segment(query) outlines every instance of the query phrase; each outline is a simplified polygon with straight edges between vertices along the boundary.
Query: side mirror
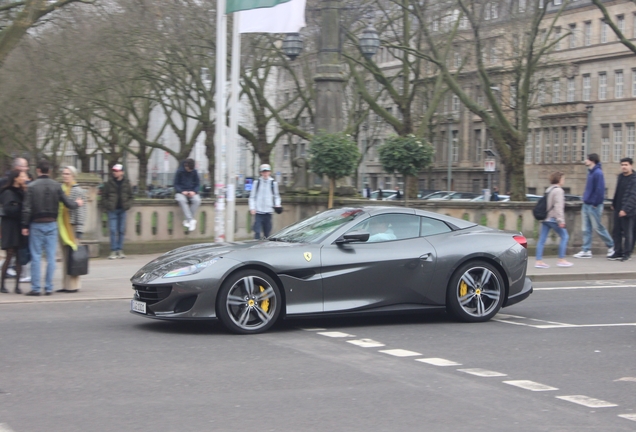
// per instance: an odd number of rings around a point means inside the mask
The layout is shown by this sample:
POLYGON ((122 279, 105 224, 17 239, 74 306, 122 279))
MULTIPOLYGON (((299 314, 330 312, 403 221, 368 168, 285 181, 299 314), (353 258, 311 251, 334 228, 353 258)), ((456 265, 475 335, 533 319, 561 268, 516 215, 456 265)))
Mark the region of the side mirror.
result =
POLYGON ((370 238, 370 233, 366 231, 353 231, 345 234, 336 240, 336 244, 341 244, 355 242, 365 242, 370 238))

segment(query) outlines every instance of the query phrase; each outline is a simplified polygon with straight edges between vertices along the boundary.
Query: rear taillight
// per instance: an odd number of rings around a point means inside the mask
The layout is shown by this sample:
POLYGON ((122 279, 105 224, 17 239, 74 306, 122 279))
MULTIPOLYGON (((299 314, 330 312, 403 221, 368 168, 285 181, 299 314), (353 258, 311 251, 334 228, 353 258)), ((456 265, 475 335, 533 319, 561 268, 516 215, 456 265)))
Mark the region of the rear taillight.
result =
POLYGON ((521 246, 527 249, 527 240, 524 236, 520 235, 516 235, 512 237, 514 238, 514 240, 518 242, 521 246))

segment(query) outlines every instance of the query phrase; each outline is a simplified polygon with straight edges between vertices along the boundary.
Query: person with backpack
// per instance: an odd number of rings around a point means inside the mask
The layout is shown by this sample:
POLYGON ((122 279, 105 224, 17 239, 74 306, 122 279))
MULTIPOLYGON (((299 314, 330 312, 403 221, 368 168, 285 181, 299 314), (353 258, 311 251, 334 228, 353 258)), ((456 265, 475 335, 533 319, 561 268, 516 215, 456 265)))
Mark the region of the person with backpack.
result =
POLYGON ((565 259, 567 244, 569 237, 566 227, 564 216, 565 201, 564 192, 562 188, 565 180, 564 174, 560 172, 553 172, 549 178, 551 185, 545 192, 546 200, 545 200, 547 211, 546 217, 542 221, 539 239, 536 250, 536 257, 535 268, 549 268, 550 266, 542 260, 544 247, 546 241, 550 230, 554 230, 560 238, 560 242, 558 250, 558 256, 557 267, 571 267, 573 264, 565 259))
POLYGON ((248 201, 249 205, 250 213, 255 216, 253 228, 255 233, 254 239, 261 239, 261 232, 266 239, 269 236, 272 228, 272 215, 275 210, 278 214, 282 209, 280 196, 277 182, 271 178, 271 166, 263 163, 260 167, 260 178, 254 182, 248 201))

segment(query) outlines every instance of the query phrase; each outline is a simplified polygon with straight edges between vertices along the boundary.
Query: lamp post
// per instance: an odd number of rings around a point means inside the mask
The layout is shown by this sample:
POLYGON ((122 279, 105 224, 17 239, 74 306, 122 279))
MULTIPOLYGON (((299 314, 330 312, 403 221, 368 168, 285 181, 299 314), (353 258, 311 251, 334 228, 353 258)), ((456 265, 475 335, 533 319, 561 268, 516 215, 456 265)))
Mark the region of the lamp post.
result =
POLYGON ((587 116, 587 129, 586 138, 585 142, 586 148, 582 155, 582 159, 583 159, 587 156, 585 155, 591 153, 590 145, 591 139, 591 121, 592 113, 594 106, 590 104, 586 106, 587 116))
POLYGON ((451 126, 454 119, 449 116, 447 120, 448 122, 448 154, 447 177, 447 191, 451 192, 452 188, 452 150, 453 142, 451 126))

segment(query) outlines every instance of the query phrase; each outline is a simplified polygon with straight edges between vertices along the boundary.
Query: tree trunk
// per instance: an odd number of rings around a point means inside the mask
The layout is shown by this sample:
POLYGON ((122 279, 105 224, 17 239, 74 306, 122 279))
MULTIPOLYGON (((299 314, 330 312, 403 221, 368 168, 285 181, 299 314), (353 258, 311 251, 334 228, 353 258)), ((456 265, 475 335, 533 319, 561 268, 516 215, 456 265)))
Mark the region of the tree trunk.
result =
POLYGON ((329 181, 329 190, 328 205, 328 209, 334 208, 333 207, 333 200, 335 188, 335 179, 330 178, 329 181))
POLYGON ((526 191, 524 167, 525 157, 524 153, 525 151, 524 147, 518 142, 510 142, 511 156, 506 167, 508 167, 507 171, 510 175, 511 191, 511 201, 526 201, 526 191))
POLYGON ((205 122, 203 129, 205 133, 205 143, 206 155, 208 159, 208 168, 209 178, 211 190, 213 196, 215 192, 215 144, 214 140, 215 128, 214 124, 210 122, 205 122))
POLYGON ((148 160, 148 155, 145 148, 146 146, 140 144, 140 149, 138 158, 139 166, 138 192, 141 196, 145 196, 145 194, 147 187, 148 160))

